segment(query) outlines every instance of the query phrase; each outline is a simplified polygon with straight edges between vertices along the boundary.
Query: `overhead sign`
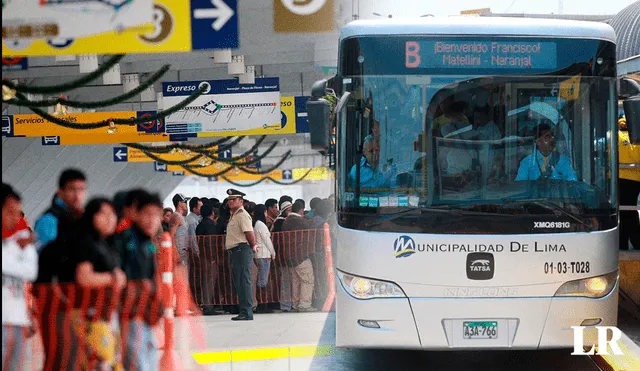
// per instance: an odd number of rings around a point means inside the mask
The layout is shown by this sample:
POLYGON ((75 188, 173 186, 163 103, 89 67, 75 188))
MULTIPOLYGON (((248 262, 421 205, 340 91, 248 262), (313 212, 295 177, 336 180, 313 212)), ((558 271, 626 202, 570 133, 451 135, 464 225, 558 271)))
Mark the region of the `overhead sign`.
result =
POLYGON ((28 59, 24 57, 2 57, 2 71, 15 70, 26 70, 28 67, 28 59))
MULTIPOLYGON (((266 174, 252 174, 236 170, 231 170, 218 177, 209 177, 209 181, 220 181, 224 177, 231 181, 257 181, 269 177, 274 180, 292 181, 305 179, 303 180, 325 180, 334 178, 334 173, 326 167, 319 167, 315 168, 300 168, 280 170, 275 170, 266 174)), ((210 174, 216 174, 223 170, 214 165, 205 167, 195 168, 196 172, 203 175, 210 174)), ((186 175, 197 176, 192 172, 188 171, 177 165, 164 165, 167 169, 161 171, 178 172, 182 172, 186 175)))
POLYGON ((13 116, 14 115, 3 115, 2 118, 2 136, 11 137, 15 136, 14 135, 13 116))
MULTIPOLYGON (((193 0, 189 1, 153 0, 152 16, 146 26, 120 32, 110 31, 95 35, 77 38, 53 37, 43 37, 39 40, 27 41, 10 41, 3 36, 2 56, 45 56, 58 55, 142 53, 181 52, 204 49, 239 48, 239 35, 237 0, 193 0)), ((95 3, 109 3, 96 1, 95 3)), ((23 2, 13 0, 17 3, 23 2)))
POLYGON ((307 111, 306 106, 307 100, 308 102, 309 97, 305 96, 297 96, 294 98, 295 106, 296 133, 308 133, 310 132, 309 128, 307 111))
MULTIPOLYGON (((116 146, 114 149, 114 162, 124 162, 124 161, 132 163, 149 162, 155 162, 156 160, 148 156, 142 150, 134 148, 121 146, 116 146), (126 149, 126 156, 121 154, 120 158, 116 159, 116 152, 124 153, 126 149)), ((152 154, 157 158, 167 162, 180 161, 194 157, 198 154, 193 152, 185 154, 186 153, 175 152, 177 153, 172 153, 152 154)), ((215 147, 210 150, 215 151, 215 147)))
POLYGON ((279 78, 256 78, 254 84, 240 84, 237 79, 227 80, 179 82, 163 82, 163 105, 172 106, 182 101, 202 86, 206 87, 206 93, 200 96, 193 102, 181 110, 165 118, 165 130, 166 134, 209 133, 218 133, 215 135, 244 135, 255 129, 265 133, 282 134, 280 105, 279 78))
POLYGON ((43 136, 41 139, 41 144, 44 146, 49 146, 53 145, 57 146, 60 145, 60 137, 58 136, 43 136))
POLYGON ((292 180, 293 178, 293 171, 290 169, 284 169, 286 170, 282 170, 282 179, 287 180, 292 180))
POLYGON ((557 56, 556 43, 552 42, 526 41, 498 41, 471 40, 467 41, 406 41, 406 53, 405 62, 406 68, 453 68, 457 69, 464 68, 473 69, 477 68, 494 69, 555 69, 557 65, 557 56))
POLYGON ((274 28, 274 32, 326 32, 334 30, 334 17, 335 12, 333 0, 308 0, 304 1, 296 0, 273 0, 274 28))
POLYGON ((114 162, 127 162, 128 160, 128 147, 114 147, 113 150, 113 158, 114 162))
POLYGON ((129 28, 143 25, 152 21, 153 17, 152 13, 153 7, 152 0, 87 1, 77 0, 54 0, 22 1, 13 0, 3 1, 2 12, 2 40, 11 42, 30 41, 38 39, 53 39, 57 38, 70 39, 95 35, 110 31, 121 32, 129 28))
MULTIPOLYGON (((44 137, 59 137, 59 145, 100 144, 134 143, 143 142, 168 142, 176 139, 161 132, 151 132, 140 131, 139 126, 117 125, 114 131, 107 128, 91 129, 77 129, 67 128, 48 121, 36 114, 19 114, 17 115, 3 115, 3 136, 44 137)), ((133 111, 123 112, 105 112, 68 114, 59 118, 75 123, 89 123, 98 122, 112 118, 124 118, 139 117, 142 113, 133 111)))

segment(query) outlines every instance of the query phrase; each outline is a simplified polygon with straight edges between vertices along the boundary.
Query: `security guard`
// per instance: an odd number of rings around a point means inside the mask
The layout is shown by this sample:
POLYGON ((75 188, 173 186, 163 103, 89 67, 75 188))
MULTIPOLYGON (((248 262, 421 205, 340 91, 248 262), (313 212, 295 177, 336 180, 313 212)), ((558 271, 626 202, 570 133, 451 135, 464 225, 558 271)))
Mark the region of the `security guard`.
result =
POLYGON ((227 205, 231 213, 230 219, 227 226, 225 248, 230 254, 231 265, 233 278, 233 284, 238 294, 239 302, 239 315, 231 319, 235 321, 244 320, 253 320, 253 299, 251 275, 251 271, 253 263, 253 256, 258 250, 252 224, 252 219, 248 212, 243 208, 243 198, 245 194, 234 189, 227 189, 227 205))

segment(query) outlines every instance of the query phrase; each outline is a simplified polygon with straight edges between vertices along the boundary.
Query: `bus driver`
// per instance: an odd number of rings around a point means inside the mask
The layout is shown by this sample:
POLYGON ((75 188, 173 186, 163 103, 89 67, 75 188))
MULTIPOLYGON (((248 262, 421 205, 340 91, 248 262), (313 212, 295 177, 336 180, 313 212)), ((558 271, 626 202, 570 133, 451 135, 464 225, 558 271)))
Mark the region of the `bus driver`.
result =
POLYGON ((555 180, 576 181, 577 176, 570 163, 569 157, 559 154, 556 150, 556 145, 555 136, 550 125, 543 122, 535 128, 536 138, 536 148, 535 152, 526 157, 521 161, 517 176, 515 180, 517 181, 536 180, 541 177, 555 180))

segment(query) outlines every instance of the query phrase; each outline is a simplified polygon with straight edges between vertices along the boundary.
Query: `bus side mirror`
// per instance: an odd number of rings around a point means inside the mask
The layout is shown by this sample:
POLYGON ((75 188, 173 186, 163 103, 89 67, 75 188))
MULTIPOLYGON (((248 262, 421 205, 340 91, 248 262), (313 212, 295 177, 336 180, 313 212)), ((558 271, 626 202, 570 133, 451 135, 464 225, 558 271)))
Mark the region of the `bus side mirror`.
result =
POLYGON ((329 101, 319 98, 316 100, 307 100, 307 110, 310 134, 310 140, 311 148, 315 150, 325 151, 329 148, 330 142, 331 107, 329 101))
POLYGON ((623 104, 629 136, 630 142, 634 144, 640 144, 640 96, 635 96, 624 101, 623 104))

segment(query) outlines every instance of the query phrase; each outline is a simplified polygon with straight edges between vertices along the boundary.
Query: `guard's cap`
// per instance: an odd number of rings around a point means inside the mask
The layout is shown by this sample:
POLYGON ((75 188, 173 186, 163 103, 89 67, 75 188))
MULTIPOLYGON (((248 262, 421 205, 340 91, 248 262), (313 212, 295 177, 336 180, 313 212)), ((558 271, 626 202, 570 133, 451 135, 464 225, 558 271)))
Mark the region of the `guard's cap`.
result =
POLYGON ((240 197, 241 198, 245 196, 246 194, 237 190, 233 189, 228 189, 226 192, 229 199, 236 198, 240 197))
POLYGON ((174 204, 175 205, 180 202, 185 202, 185 203, 191 198, 186 197, 182 194, 181 193, 177 193, 173 198, 172 200, 174 204))

